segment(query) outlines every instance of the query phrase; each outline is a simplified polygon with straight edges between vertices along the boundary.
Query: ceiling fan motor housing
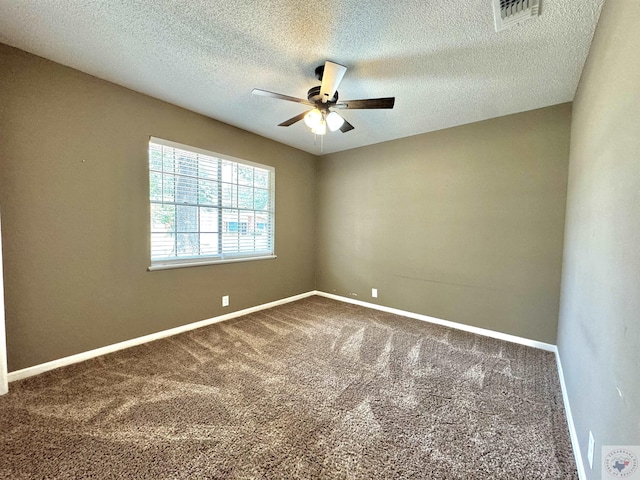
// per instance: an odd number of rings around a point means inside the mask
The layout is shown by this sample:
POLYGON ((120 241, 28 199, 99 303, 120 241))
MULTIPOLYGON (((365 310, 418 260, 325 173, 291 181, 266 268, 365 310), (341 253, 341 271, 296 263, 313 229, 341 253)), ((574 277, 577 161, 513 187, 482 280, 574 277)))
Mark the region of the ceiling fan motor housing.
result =
MULTIPOLYGON (((321 86, 313 87, 308 91, 307 97, 309 101, 318 104, 322 105, 321 86)), ((330 104, 335 104, 338 100, 338 92, 336 89, 334 96, 330 99, 323 105, 330 104)))

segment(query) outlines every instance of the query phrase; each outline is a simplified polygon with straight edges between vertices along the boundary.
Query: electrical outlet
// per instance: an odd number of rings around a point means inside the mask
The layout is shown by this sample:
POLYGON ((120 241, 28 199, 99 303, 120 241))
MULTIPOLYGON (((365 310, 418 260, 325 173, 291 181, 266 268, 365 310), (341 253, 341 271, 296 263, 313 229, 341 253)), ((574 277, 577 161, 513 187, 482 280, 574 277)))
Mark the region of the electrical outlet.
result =
POLYGON ((378 296, 378 292, 377 288, 372 288, 372 292, 371 294, 373 298, 377 298, 378 296))
POLYGON ((226 295, 222 297, 222 306, 225 307, 229 306, 229 297, 230 296, 226 295))
POLYGON ((593 435, 591 431, 589 431, 588 455, 588 460, 590 468, 591 469, 593 469, 593 465, 594 447, 595 443, 593 435))

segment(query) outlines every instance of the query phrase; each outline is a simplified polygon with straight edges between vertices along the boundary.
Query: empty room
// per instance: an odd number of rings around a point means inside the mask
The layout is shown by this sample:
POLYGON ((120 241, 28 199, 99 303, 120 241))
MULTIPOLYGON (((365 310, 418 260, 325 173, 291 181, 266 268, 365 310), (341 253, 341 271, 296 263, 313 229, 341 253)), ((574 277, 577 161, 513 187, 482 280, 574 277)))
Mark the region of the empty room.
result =
POLYGON ((0 479, 192 479, 640 479, 640 0, 306 1, 220 1, 0 0, 0 479))

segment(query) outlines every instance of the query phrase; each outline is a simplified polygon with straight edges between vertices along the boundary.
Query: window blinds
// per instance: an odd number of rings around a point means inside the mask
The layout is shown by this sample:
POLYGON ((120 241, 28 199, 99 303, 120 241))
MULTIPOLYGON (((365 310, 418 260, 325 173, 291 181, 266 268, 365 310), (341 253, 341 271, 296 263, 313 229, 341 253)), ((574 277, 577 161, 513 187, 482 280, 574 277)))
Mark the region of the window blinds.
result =
POLYGON ((151 213, 151 259, 153 264, 192 259, 196 261, 274 255, 274 168, 151 137, 149 144, 150 205, 151 213))

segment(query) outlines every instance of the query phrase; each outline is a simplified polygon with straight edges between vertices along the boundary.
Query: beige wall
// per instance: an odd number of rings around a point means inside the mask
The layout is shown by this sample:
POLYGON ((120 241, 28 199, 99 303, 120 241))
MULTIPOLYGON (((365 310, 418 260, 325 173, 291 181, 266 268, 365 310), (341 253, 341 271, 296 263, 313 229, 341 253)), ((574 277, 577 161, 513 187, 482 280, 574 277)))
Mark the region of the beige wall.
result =
POLYGON ((8 358, 10 371, 113 343, 304 292, 314 289, 315 159, 316 157, 0 44, 0 197, 5 273, 8 358), (151 135, 274 166, 276 170, 276 260, 270 260, 150 272, 148 184, 147 143, 151 135), (230 294, 231 306, 223 310, 220 305, 222 294, 230 294))
POLYGON ((555 344, 558 312, 571 111, 569 103, 552 107, 384 143, 321 157, 318 169, 318 223, 317 286, 318 290, 555 344), (379 299, 371 298, 371 287, 379 288, 379 299))
POLYGON ((605 3, 574 103, 563 272, 558 344, 582 455, 586 463, 589 429, 593 432, 595 440, 594 470, 587 469, 588 479, 601 479, 601 445, 640 445, 640 117, 640 3, 636 0, 610 0, 605 3))

